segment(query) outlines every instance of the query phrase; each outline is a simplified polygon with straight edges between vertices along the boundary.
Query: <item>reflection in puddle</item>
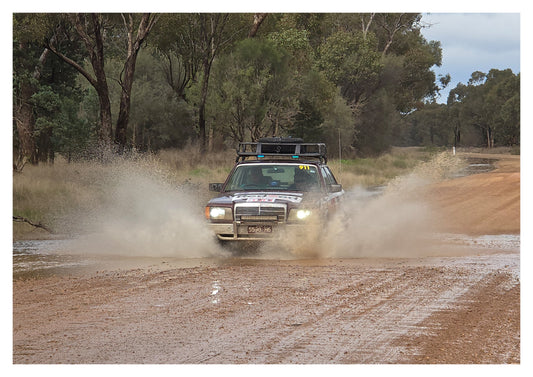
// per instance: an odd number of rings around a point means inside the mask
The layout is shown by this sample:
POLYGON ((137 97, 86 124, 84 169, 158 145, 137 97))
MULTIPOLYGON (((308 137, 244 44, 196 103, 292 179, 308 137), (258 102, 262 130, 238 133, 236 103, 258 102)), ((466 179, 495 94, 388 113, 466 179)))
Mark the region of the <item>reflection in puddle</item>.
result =
POLYGON ((490 159, 472 158, 468 158, 467 161, 468 165, 463 168, 453 175, 453 178, 457 178, 471 175, 489 172, 495 169, 494 160, 490 159))
POLYGON ((216 296, 221 288, 219 281, 214 281, 212 285, 212 291, 211 295, 212 297, 212 301, 210 301, 214 304, 218 304, 220 302, 220 298, 216 296))
POLYGON ((13 244, 13 278, 44 277, 81 269, 88 265, 89 260, 76 256, 70 255, 63 253, 69 241, 63 240, 36 240, 32 241, 15 241, 13 244))
POLYGON ((158 269, 187 268, 215 266, 223 264, 226 258, 194 258, 150 257, 107 255, 95 255, 72 252, 72 240, 31 240, 27 241, 13 241, 13 279, 19 279, 42 278, 57 275, 72 275, 90 272, 142 268, 158 269))
MULTIPOLYGON (((204 267, 222 267, 233 266, 246 267, 264 265, 287 265, 310 266, 345 265, 353 263, 357 265, 380 262, 393 261, 389 258, 341 258, 329 259, 306 258, 302 259, 290 258, 267 258, 261 255, 235 256, 228 256, 216 258, 204 258, 186 259, 153 257, 99 256, 67 254, 69 240, 55 241, 18 241, 13 243, 13 279, 43 278, 56 275, 75 275, 89 272, 126 270, 147 268, 152 271, 204 267)), ((497 254, 502 254, 504 262, 508 264, 509 252, 516 254, 519 261, 520 236, 511 234, 474 236, 455 234, 440 234, 435 236, 435 240, 440 240, 444 248, 426 257, 432 260, 440 255, 445 258, 447 252, 454 251, 450 256, 458 257, 458 263, 473 257, 478 258, 487 258, 497 263, 497 254)), ((219 304, 223 288, 220 280, 216 280, 211 283, 210 299, 213 304, 219 304)), ((426 258, 415 258, 411 261, 422 261, 426 258)), ((253 305, 252 301, 246 304, 253 305)), ((448 262, 452 261, 444 258, 448 262)))

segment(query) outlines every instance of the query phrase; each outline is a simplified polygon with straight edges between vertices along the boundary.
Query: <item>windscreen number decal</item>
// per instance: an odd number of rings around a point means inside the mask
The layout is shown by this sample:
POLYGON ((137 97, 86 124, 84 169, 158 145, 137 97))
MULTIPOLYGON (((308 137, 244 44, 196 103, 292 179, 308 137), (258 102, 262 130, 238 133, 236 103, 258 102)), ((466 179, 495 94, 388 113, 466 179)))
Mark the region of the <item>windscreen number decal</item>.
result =
POLYGON ((245 195, 247 196, 243 196, 235 197, 235 199, 243 199, 247 201, 245 202, 265 202, 272 203, 276 201, 277 200, 284 200, 289 201, 294 203, 298 203, 302 201, 302 197, 287 195, 245 195))

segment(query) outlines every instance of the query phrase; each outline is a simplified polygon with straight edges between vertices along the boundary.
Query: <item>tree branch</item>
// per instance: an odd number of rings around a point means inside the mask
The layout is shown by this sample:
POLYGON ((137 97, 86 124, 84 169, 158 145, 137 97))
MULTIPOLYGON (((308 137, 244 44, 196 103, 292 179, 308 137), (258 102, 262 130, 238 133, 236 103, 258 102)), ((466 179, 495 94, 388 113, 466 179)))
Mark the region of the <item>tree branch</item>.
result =
POLYGON ((26 218, 18 216, 13 216, 13 221, 18 222, 25 222, 35 227, 44 229, 45 230, 48 232, 53 234, 54 232, 49 228, 41 223, 42 222, 37 223, 37 224, 26 218))
POLYGON ((253 17, 253 25, 250 31, 249 30, 248 38, 254 38, 257 33, 262 23, 265 19, 267 17, 268 13, 255 13, 253 17))
POLYGON ((91 76, 90 73, 86 71, 83 67, 73 60, 64 55, 55 48, 56 47, 48 43, 47 48, 51 51, 57 56, 68 64, 74 67, 81 74, 86 78, 93 87, 97 88, 97 84, 96 79, 91 76))

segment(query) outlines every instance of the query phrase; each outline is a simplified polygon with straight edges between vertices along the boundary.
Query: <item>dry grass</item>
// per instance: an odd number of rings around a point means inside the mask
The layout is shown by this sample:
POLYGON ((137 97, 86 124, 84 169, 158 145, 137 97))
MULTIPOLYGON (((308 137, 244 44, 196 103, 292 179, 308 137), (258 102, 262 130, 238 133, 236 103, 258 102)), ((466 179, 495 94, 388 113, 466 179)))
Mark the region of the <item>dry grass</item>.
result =
MULTIPOLYGON (((74 210, 87 210, 96 201, 100 199, 98 187, 94 184, 100 175, 100 171, 97 166, 87 163, 68 163, 59 158, 54 164, 43 164, 36 166, 27 165, 21 173, 13 173, 13 215, 29 219, 35 223, 42 222, 53 229, 61 222, 64 215, 74 210)), ((18 238, 29 231, 36 232, 34 228, 24 223, 14 223, 14 238, 18 238)), ((46 235, 41 231, 37 231, 36 236, 46 235)))
POLYGON ((334 160, 330 161, 329 165, 337 178, 347 189, 355 186, 368 187, 384 185, 391 180, 412 170, 422 162, 427 162, 439 151, 435 150, 430 150, 423 148, 393 148, 390 153, 384 154, 375 158, 364 158, 345 160, 334 160))
POLYGON ((205 183, 205 179, 209 179, 210 182, 223 182, 235 163, 235 150, 229 150, 219 153, 206 153, 202 154, 197 147, 189 146, 181 150, 164 150, 159 152, 156 157, 166 167, 175 171, 178 176, 184 179, 190 180, 194 183, 205 183))

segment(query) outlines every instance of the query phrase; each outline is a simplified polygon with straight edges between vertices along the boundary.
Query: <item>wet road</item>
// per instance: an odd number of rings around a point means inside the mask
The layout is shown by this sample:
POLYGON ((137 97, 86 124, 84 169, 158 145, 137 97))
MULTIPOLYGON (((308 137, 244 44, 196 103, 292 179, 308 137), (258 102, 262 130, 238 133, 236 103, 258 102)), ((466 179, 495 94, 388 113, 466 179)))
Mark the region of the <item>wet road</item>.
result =
MULTIPOLYGON (((418 249, 416 258, 302 258, 261 255, 239 257, 223 254, 209 258, 190 258, 106 256, 69 253, 69 241, 15 242, 13 262, 13 363, 70 363, 273 364, 338 364, 443 363, 447 364, 520 363, 520 239, 518 234, 500 234, 490 235, 438 234, 418 249)), ((442 191, 437 198, 455 197, 454 192, 442 191)), ((498 197, 489 192, 491 205, 499 206, 498 197)), ((462 215, 484 215, 475 212, 475 204, 462 215)), ((504 225, 509 222, 502 211, 499 222, 504 225)), ((468 187, 469 181, 460 181, 459 188, 468 187)), ((479 197, 480 191, 471 188, 470 192, 479 197)), ((499 226, 498 219, 492 219, 492 227, 499 226)), ((513 211, 508 218, 517 217, 513 211)))
POLYGON ((483 248, 468 256, 397 259, 266 260, 234 258, 211 260, 212 266, 183 267, 179 261, 161 260, 134 267, 64 276, 42 276, 38 280, 22 278, 14 282, 14 363, 233 363, 320 363, 519 363, 519 254, 517 250, 497 250, 483 248))

